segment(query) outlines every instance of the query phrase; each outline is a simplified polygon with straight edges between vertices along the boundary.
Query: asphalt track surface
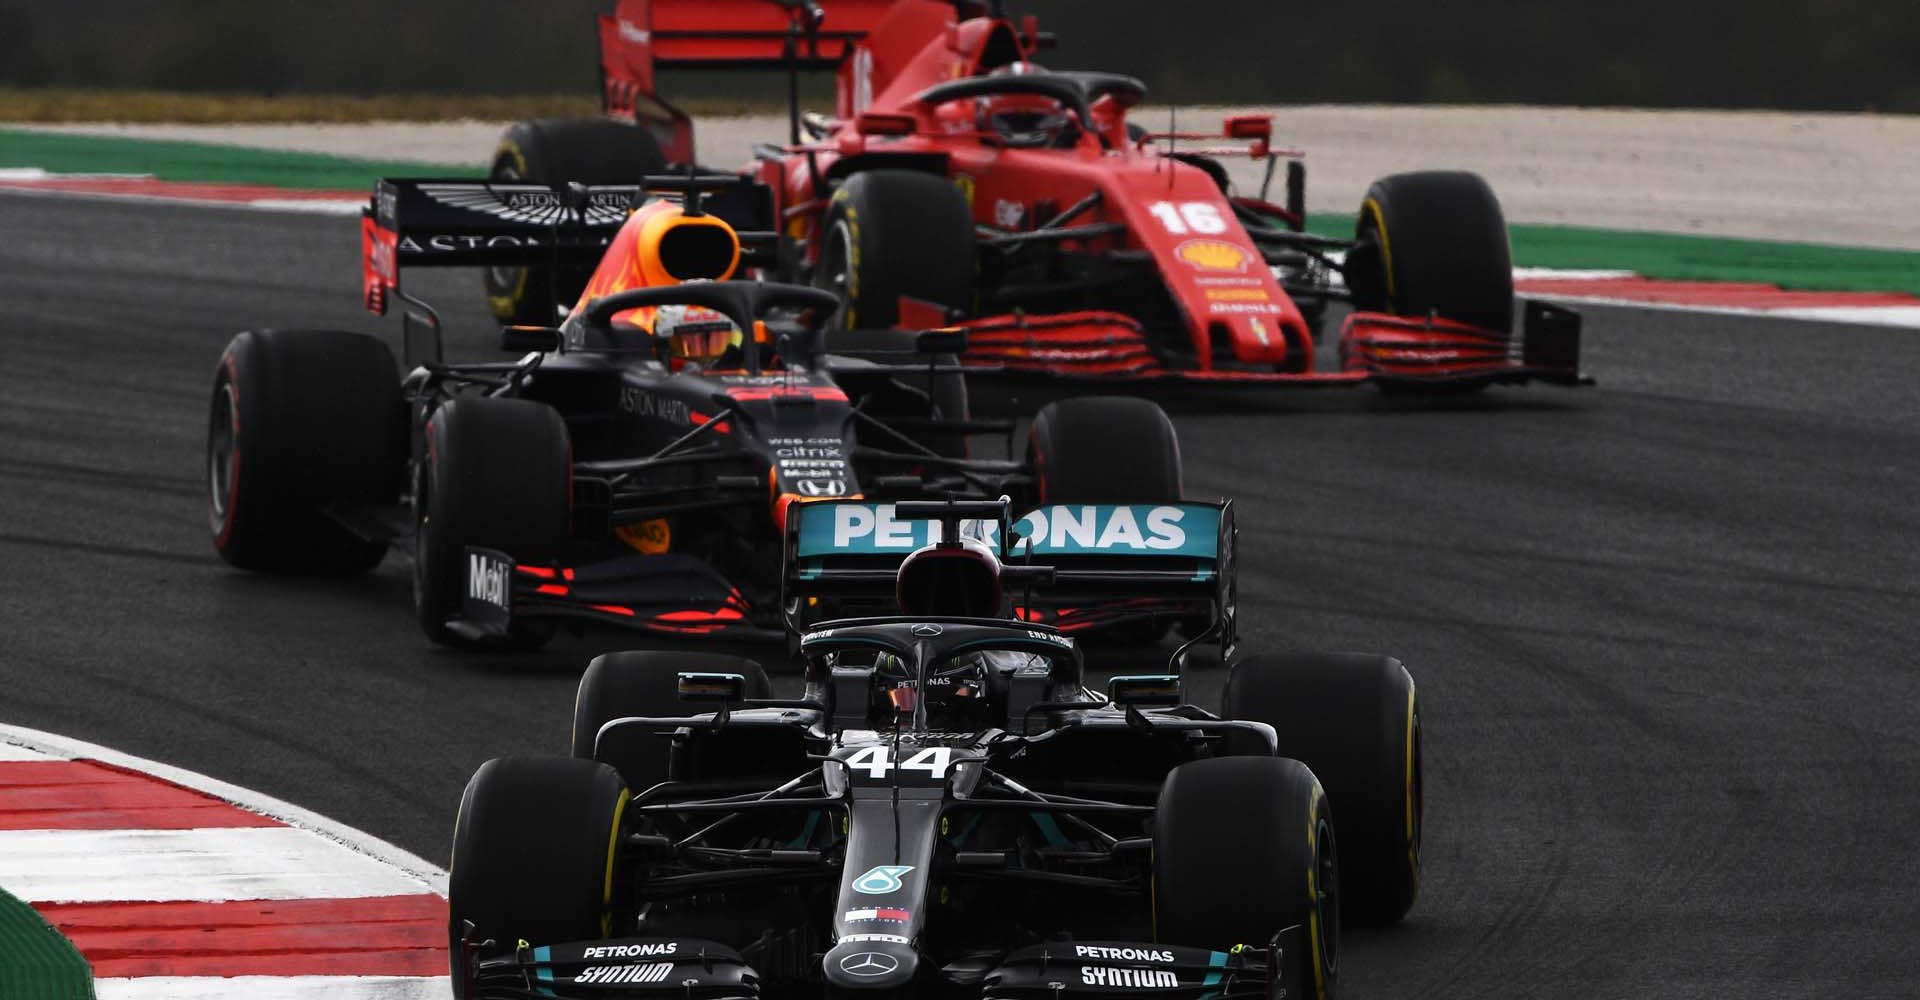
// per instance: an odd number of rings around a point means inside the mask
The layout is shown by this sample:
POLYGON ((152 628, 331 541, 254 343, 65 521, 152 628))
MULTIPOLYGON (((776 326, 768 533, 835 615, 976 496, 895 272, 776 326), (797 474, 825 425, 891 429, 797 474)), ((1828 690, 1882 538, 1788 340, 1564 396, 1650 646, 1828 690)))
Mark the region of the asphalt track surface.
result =
MULTIPOLYGON (((1591 310, 1586 359, 1598 390, 1501 390, 1449 405, 1397 405, 1368 392, 1293 393, 1228 414, 1179 417, 1190 495, 1239 499, 1244 629, 1249 649, 1355 648, 1402 656, 1422 685, 1428 780, 1427 882, 1409 921, 1389 931, 1347 935, 1342 973, 1346 996, 1912 996, 1920 986, 1920 826, 1920 680, 1913 654, 1920 597, 1920 337, 1910 331, 1622 310, 1591 310)), ((493 754, 565 750, 574 678, 593 652, 645 643, 612 631, 563 640, 537 657, 460 655, 429 647, 411 622, 404 564, 393 558, 369 579, 316 583, 243 576, 216 560, 206 536, 201 467, 210 375, 225 340, 244 326, 326 326, 394 330, 357 311, 357 237, 352 220, 0 195, 0 336, 7 372, 0 423, 0 717, 184 766, 309 807, 431 858, 445 858, 458 794, 472 768, 493 754)), ((433 274, 410 287, 445 303, 471 354, 486 348, 475 277, 433 274)), ((1196 675, 1197 701, 1216 700, 1221 673, 1196 675)))

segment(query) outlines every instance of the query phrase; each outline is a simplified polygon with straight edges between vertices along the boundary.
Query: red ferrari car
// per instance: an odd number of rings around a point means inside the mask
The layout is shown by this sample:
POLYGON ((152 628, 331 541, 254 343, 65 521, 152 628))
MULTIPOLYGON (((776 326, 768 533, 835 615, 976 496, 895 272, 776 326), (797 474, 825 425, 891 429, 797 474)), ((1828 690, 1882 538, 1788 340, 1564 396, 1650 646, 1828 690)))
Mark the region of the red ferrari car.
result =
MULTIPOLYGON (((788 143, 761 146, 747 172, 775 192, 781 231, 797 245, 776 276, 833 289, 845 305, 836 325, 848 329, 959 325, 970 332, 964 362, 1008 373, 1103 381, 1180 381, 1213 385, 1377 382, 1389 387, 1472 389, 1498 382, 1578 383, 1579 315, 1528 301, 1517 324, 1507 232, 1499 203, 1485 181, 1469 172, 1429 171, 1382 177, 1367 192, 1352 240, 1304 233, 1304 169, 1297 153, 1274 147, 1270 115, 1228 116, 1216 132, 1149 132, 1128 119, 1148 88, 1128 75, 1045 70, 1034 58, 1052 42, 1031 17, 1013 19, 1002 2, 901 0, 624 0, 599 22, 606 122, 527 122, 510 132, 494 167, 497 179, 616 181, 693 158, 692 122, 656 94, 656 68, 784 68, 792 79, 788 143), (797 79, 802 71, 831 69, 837 78, 834 116, 800 113, 797 79), (1257 196, 1234 190, 1219 159, 1234 155, 1265 162, 1267 182, 1257 196), (1316 360, 1321 318, 1331 301, 1352 304, 1338 335, 1337 360, 1316 360), (1284 177, 1282 202, 1267 200, 1276 172, 1284 177)), ((551 306, 527 289, 569 285, 570 275, 530 283, 526 272, 498 272, 489 285, 502 318, 551 322, 551 306)))

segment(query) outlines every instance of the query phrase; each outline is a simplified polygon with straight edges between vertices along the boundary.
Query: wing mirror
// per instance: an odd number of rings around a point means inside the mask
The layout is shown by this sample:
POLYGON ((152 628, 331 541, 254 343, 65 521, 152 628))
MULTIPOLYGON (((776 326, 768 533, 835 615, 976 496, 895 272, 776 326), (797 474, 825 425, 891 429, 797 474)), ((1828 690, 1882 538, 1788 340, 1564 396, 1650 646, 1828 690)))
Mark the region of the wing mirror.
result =
POLYGON ((1178 706, 1182 700, 1180 678, 1176 675, 1124 675, 1111 678, 1108 688, 1109 697, 1113 704, 1132 707, 1145 706, 1178 706))
POLYGON ((927 354, 963 354, 967 347, 967 331, 962 328, 939 328, 923 331, 918 334, 915 341, 915 348, 918 353, 927 354))
POLYGON ((557 328, 531 326, 507 326, 502 328, 500 345, 503 351, 516 352, 526 352, 530 351, 543 352, 557 350, 561 340, 561 333, 557 328))
POLYGON ((678 675, 677 690, 681 699, 688 701, 734 704, 744 702, 746 681, 744 675, 731 673, 682 672, 678 675))

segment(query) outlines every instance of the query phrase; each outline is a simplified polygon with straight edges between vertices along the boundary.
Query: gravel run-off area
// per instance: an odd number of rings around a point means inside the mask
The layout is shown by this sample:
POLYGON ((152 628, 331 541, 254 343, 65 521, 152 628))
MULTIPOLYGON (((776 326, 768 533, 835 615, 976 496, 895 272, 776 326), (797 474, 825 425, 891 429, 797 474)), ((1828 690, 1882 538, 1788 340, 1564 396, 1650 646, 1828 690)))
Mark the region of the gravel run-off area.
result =
MULTIPOLYGON (((1275 145, 1304 151, 1309 167, 1309 209, 1345 212, 1357 206, 1371 178, 1421 168, 1464 168, 1482 172, 1499 192, 1511 221, 1920 250, 1920 230, 1913 213, 1920 200, 1920 117, 1895 115, 1621 110, 1512 107, 1287 106, 1262 109, 1182 108, 1176 115, 1181 131, 1204 130, 1227 113, 1264 110, 1275 115, 1275 145)), ((427 163, 486 163, 506 123, 462 121, 434 123, 190 126, 89 124, 33 127, 68 132, 176 139, 427 163)), ((783 137, 786 123, 779 115, 702 119, 695 129, 700 159, 718 167, 746 163, 752 144, 783 137)), ((1260 170, 1241 160, 1232 169, 1242 191, 1258 190, 1260 170)), ((1135 120, 1156 131, 1168 127, 1167 108, 1136 111, 1135 120)))

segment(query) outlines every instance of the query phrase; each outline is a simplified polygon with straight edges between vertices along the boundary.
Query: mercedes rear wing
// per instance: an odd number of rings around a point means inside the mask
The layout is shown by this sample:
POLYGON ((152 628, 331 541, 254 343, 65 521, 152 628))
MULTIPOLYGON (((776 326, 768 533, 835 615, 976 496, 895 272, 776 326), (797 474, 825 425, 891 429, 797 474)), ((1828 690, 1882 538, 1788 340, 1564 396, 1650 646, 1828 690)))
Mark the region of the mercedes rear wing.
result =
POLYGON ((771 193, 756 181, 735 175, 647 176, 630 185, 547 184, 466 179, 394 178, 380 180, 362 217, 363 295, 367 310, 385 316, 392 297, 399 295, 401 271, 411 267, 517 267, 551 265, 553 270, 591 270, 632 209, 653 198, 698 198, 698 209, 726 221, 740 237, 743 267, 778 269, 782 244, 775 229, 771 193))
POLYGON ((802 501, 787 511, 781 597, 795 635, 821 620, 864 614, 895 615, 895 573, 906 555, 952 531, 979 539, 997 551, 1006 570, 1004 581, 1018 619, 1048 623, 1069 634, 1151 618, 1207 622, 1207 628, 1188 627, 1189 636, 1216 640, 1227 658, 1235 645, 1235 530, 1232 502, 1116 505, 1046 504, 1014 518, 1007 499, 997 501, 946 501, 885 503, 861 500, 802 501))

